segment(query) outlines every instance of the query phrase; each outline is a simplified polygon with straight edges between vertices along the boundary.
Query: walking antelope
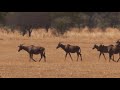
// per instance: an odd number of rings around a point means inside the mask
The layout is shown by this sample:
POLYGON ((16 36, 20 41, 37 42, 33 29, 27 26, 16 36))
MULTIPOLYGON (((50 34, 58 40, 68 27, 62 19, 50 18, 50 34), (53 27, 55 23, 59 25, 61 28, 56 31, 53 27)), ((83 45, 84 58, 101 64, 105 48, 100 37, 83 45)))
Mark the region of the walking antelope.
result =
POLYGON ((43 56, 44 58, 45 63, 46 62, 45 49, 44 47, 36 46, 32 45, 28 46, 23 46, 25 45, 21 44, 17 47, 19 47, 18 53, 19 52, 22 50, 24 50, 28 52, 29 53, 30 61, 31 59, 36 62, 33 58, 33 54, 40 54, 41 56, 40 60, 38 61, 40 62, 43 56))
POLYGON ((99 57, 100 60, 101 53, 103 55, 105 60, 106 60, 106 58, 104 54, 105 53, 109 53, 109 63, 111 59, 115 62, 114 59, 114 55, 112 54, 111 49, 115 46, 113 45, 105 46, 101 44, 100 46, 99 44, 99 46, 95 44, 93 48, 94 50, 96 47, 97 51, 99 51, 100 52, 99 57), (113 59, 111 58, 112 56, 113 55, 113 59))
POLYGON ((81 59, 82 62, 82 57, 81 50, 79 46, 73 46, 69 44, 65 45, 64 45, 61 43, 59 43, 57 47, 56 48, 56 49, 61 48, 66 52, 65 59, 66 61, 67 54, 69 54, 72 61, 73 61, 73 60, 70 53, 77 53, 77 62, 80 55, 81 59))

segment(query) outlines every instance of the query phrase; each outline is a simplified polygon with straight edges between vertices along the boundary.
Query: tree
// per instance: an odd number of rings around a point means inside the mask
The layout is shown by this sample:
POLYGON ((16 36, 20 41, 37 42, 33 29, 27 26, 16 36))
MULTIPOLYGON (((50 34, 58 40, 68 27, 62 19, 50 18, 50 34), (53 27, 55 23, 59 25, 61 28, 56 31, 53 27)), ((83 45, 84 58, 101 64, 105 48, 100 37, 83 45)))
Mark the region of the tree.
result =
POLYGON ((71 18, 69 17, 63 16, 65 17, 61 17, 54 19, 54 21, 52 23, 52 27, 57 29, 58 33, 63 34, 69 27, 71 23, 71 18))
POLYGON ((0 12, 0 23, 3 24, 5 23, 5 16, 9 13, 7 12, 0 12))
POLYGON ((11 25, 16 27, 17 26, 21 26, 21 32, 23 32, 23 36, 27 33, 28 33, 30 37, 32 32, 31 28, 36 28, 41 27, 45 28, 48 33, 48 29, 52 27, 53 28, 55 28, 58 32, 58 33, 62 34, 68 30, 69 28, 74 27, 82 28, 86 26, 90 28, 97 28, 95 27, 104 28, 111 27, 120 28, 120 12, 12 12, 11 17, 9 11, 9 16, 7 12, 0 12, 0 23, 3 23, 4 19, 4 18, 7 14, 7 20, 5 25, 11 25))

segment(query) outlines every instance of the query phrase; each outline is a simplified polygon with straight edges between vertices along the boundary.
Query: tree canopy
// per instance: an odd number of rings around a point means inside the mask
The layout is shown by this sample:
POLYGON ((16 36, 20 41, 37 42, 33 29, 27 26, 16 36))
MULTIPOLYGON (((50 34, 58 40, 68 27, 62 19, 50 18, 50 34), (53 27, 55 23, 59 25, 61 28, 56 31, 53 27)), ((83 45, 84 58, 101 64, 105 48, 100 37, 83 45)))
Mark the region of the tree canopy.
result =
MULTIPOLYGON (((15 12, 11 15, 13 15, 13 17, 14 18, 10 19, 12 17, 9 17, 10 21, 14 20, 15 22, 14 23, 19 23, 19 25, 23 23, 28 26, 31 24, 34 28, 35 25, 40 26, 44 26, 48 28, 48 27, 51 28, 55 28, 59 33, 63 33, 69 29, 69 28, 74 27, 82 28, 86 26, 90 28, 97 28, 95 27, 101 28, 105 28, 109 27, 116 28, 120 28, 120 12, 39 12, 39 14, 35 12, 15 12), (36 14, 36 16, 34 15, 32 14, 36 14), (30 16, 31 14, 31 18, 30 16)), ((7 15, 8 17, 10 12, 0 12, 0 23, 2 23, 5 19, 7 15)), ((12 23, 10 22, 11 25, 13 25, 13 22, 12 23)))

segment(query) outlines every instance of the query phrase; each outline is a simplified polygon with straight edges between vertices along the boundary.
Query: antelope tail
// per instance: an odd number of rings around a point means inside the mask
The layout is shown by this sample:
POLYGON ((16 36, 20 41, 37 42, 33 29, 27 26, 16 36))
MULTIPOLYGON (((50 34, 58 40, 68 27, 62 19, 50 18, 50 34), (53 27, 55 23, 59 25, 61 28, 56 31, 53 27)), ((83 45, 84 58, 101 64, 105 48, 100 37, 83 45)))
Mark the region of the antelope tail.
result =
POLYGON ((45 55, 45 50, 44 48, 43 55, 45 55))
POLYGON ((81 52, 81 47, 79 50, 80 54, 81 52))

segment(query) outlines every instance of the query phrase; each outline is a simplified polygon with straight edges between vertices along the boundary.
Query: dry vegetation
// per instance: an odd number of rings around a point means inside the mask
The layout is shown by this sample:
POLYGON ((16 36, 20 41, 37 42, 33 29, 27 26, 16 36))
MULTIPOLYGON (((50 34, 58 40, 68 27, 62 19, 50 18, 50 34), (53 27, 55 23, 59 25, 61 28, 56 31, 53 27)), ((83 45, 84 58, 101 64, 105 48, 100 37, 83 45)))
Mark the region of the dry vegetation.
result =
MULTIPOLYGON (((0 77, 3 78, 97 78, 95 77, 101 78, 105 78, 109 77, 116 78, 120 77, 120 62, 116 63, 112 61, 110 63, 108 60, 108 54, 105 54, 107 58, 107 61, 105 61, 102 55, 100 61, 98 61, 98 57, 99 53, 97 50, 92 50, 92 48, 95 43, 98 44, 102 43, 106 45, 113 44, 119 39, 120 39, 120 32, 118 29, 108 28, 103 33, 102 30, 96 28, 92 30, 94 31, 89 33, 89 29, 86 27, 80 31, 79 29, 75 28, 73 28, 62 36, 57 37, 57 33, 53 30, 49 30, 49 32, 47 33, 43 31, 45 30, 39 29, 41 30, 36 30, 32 33, 32 37, 29 38, 27 35, 23 37, 18 32, 12 33, 10 32, 8 33, 1 29, 0 34, 0 77), (29 62, 29 57, 27 52, 23 51, 22 51, 18 53, 18 48, 17 46, 22 43, 26 45, 32 45, 30 44, 44 46, 46 49, 47 62, 46 63, 42 60, 41 62, 32 62, 34 61, 29 62), (81 47, 83 57, 83 61, 81 63, 80 59, 78 63, 77 60, 76 62, 77 56, 76 54, 71 54, 74 60, 73 63, 68 55, 66 61, 64 61, 65 52, 61 49, 56 49, 58 42, 62 42, 66 44, 68 43, 73 45, 77 45, 81 47)), ((40 57, 38 56, 40 55, 35 55, 34 58, 38 61, 40 57)), ((118 57, 118 55, 115 55, 116 60, 118 57)))

